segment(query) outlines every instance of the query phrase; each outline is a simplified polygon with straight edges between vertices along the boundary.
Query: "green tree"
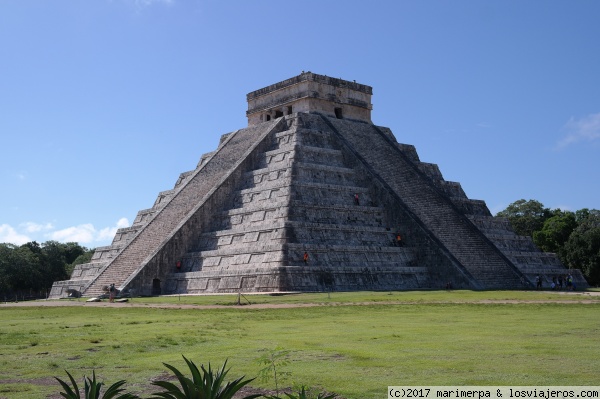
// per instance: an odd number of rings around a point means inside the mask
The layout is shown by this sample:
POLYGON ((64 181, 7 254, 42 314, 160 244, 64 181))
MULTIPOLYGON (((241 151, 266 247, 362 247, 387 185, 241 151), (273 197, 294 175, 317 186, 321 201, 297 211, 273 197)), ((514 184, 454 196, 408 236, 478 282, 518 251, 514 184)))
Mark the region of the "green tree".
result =
POLYGON ((78 261, 84 263, 86 253, 90 259, 92 251, 75 243, 61 243, 54 241, 49 241, 42 244, 33 241, 19 246, 8 244, 0 244, 0 291, 6 293, 29 292, 39 294, 49 289, 54 281, 67 279, 70 275, 69 266, 78 261))
POLYGON ((95 249, 86 249, 86 251, 82 254, 77 257, 72 263, 66 266, 66 273, 69 277, 71 275, 74 268, 78 265, 88 263, 90 262, 95 251, 95 249))
POLYGON ((69 262, 67 259, 67 255, 73 256, 70 252, 71 250, 70 245, 60 243, 56 241, 47 241, 41 245, 41 265, 45 280, 44 288, 49 288, 52 284, 52 282, 68 278, 66 271, 66 265, 76 258, 76 256, 69 262))
POLYGON ((5 295, 11 295, 20 292, 41 290, 41 283, 43 279, 43 275, 41 271, 39 257, 35 252, 37 243, 30 246, 25 245, 21 246, 17 246, 10 244, 0 244, 0 289, 5 295))
POLYGON ((578 225, 575 213, 558 209, 553 211, 554 216, 546 219, 541 230, 533 232, 533 238, 536 245, 546 252, 551 252, 558 253, 562 260, 563 255, 562 252, 563 248, 569 237, 578 225))
POLYGON ((526 236, 533 237, 533 232, 536 231, 541 230, 544 224, 545 220, 552 216, 552 211, 536 200, 527 200, 521 199, 512 203, 504 210, 496 214, 496 216, 508 218, 516 234, 526 236))
POLYGON ((70 242, 66 243, 58 244, 61 246, 65 259, 66 264, 72 264, 77 258, 89 251, 89 249, 85 247, 80 246, 77 242, 70 242))
POLYGON ((583 209, 576 211, 575 213, 578 224, 585 222, 589 217, 596 218, 600 218, 600 210, 594 209, 583 208, 583 209))
POLYGON ((13 266, 15 262, 14 258, 16 253, 16 246, 12 244, 2 243, 0 246, 0 293, 6 293, 13 290, 13 280, 14 268, 13 266))
POLYGON ((578 227, 574 230, 565 244, 564 249, 565 258, 567 265, 571 268, 576 268, 580 269, 590 284, 596 285, 600 284, 600 212, 596 210, 585 212, 585 218, 581 220, 578 227))

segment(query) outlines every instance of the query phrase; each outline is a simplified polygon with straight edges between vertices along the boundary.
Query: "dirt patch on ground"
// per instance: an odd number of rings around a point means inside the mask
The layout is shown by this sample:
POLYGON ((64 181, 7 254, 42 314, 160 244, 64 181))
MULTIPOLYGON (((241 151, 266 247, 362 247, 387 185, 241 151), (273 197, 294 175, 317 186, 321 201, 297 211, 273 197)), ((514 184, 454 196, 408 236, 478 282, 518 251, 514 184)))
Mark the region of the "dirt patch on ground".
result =
POLYGON ((334 303, 305 303, 283 304, 257 304, 235 305, 211 305, 177 304, 160 303, 152 304, 133 301, 118 303, 111 303, 107 301, 97 302, 85 302, 69 300, 46 300, 19 302, 8 302, 0 304, 0 307, 60 307, 65 306, 84 307, 135 307, 177 309, 281 309, 309 307, 334 306, 356 306, 379 305, 415 305, 448 303, 453 304, 525 304, 529 303, 534 304, 552 303, 553 304, 596 304, 600 303, 600 292, 592 291, 587 292, 558 292, 557 294, 571 297, 569 299, 523 300, 518 299, 494 300, 496 299, 473 301, 449 301, 445 302, 437 301, 428 302, 424 301, 386 301, 358 302, 348 303, 344 302, 334 303))

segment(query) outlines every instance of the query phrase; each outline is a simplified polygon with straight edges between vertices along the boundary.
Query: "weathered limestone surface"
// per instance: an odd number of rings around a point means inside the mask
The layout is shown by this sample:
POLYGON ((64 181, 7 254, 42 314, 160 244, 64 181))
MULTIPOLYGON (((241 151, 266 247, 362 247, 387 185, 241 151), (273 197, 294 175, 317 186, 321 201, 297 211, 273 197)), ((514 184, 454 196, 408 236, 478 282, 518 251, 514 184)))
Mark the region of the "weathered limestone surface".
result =
POLYGON ((215 225, 218 230, 200 235, 201 251, 186 254, 183 273, 172 273, 168 278, 166 291, 191 293, 253 291, 290 291, 334 289, 365 289, 378 287, 382 289, 415 288, 428 285, 429 277, 427 269, 413 264, 418 247, 410 249, 393 246, 394 232, 385 221, 384 208, 374 203, 378 200, 371 198, 370 189, 364 185, 362 173, 346 166, 345 155, 330 132, 317 131, 303 126, 308 114, 296 114, 285 117, 288 130, 273 135, 270 148, 260 156, 259 168, 246 173, 244 181, 233 196, 233 208, 224 210, 215 225), (360 206, 354 203, 354 194, 359 194, 360 206), (307 263, 303 261, 304 251, 310 255, 307 263))
MULTIPOLYGON (((223 135, 216 151, 202 155, 196 169, 180 174, 173 188, 159 193, 152 208, 139 211, 131 227, 118 230, 110 246, 97 248, 90 264, 76 266, 70 280, 54 283, 50 297, 64 297, 72 289, 94 297, 111 283, 136 295, 227 292, 271 292, 377 289, 440 289, 449 283, 456 288, 485 289, 513 289, 532 282, 538 274, 548 281, 554 276, 568 273, 555 255, 541 252, 529 238, 515 235, 506 219, 492 217, 484 201, 469 199, 459 183, 445 181, 438 165, 421 162, 414 146, 398 143, 390 129, 370 123, 371 87, 308 73, 248 94, 250 127, 223 135), (396 234, 402 235, 402 246, 395 242, 396 234)), ((578 287, 587 285, 581 273, 573 273, 578 287)))
POLYGON ((297 76, 252 92, 247 95, 248 107, 247 115, 249 126, 282 116, 300 112, 305 113, 319 112, 334 117, 342 117, 355 120, 371 122, 371 106, 372 87, 357 83, 308 72, 304 72, 297 76))

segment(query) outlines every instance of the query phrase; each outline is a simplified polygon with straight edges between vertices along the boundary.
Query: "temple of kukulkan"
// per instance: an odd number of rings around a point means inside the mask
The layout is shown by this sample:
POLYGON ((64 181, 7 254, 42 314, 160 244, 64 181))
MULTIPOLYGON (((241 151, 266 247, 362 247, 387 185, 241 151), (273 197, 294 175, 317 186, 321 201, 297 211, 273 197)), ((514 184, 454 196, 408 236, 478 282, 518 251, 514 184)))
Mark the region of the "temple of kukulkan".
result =
POLYGON ((139 211, 131 227, 118 229, 111 246, 97 248, 90 263, 77 266, 69 280, 54 283, 50 296, 57 299, 76 291, 87 297, 98 296, 109 283, 135 295, 320 291, 444 289, 449 282, 454 288, 476 289, 519 289, 539 275, 546 281, 571 272, 578 287, 588 286, 580 272, 566 269, 554 254, 541 252, 530 238, 516 235, 506 219, 493 217, 483 201, 467 198, 459 183, 444 180, 437 165, 421 161, 413 145, 399 143, 390 129, 372 124, 371 86, 306 72, 248 94, 248 127, 223 135, 215 151, 202 155, 196 169, 180 174, 173 188, 159 193, 153 207, 139 211))

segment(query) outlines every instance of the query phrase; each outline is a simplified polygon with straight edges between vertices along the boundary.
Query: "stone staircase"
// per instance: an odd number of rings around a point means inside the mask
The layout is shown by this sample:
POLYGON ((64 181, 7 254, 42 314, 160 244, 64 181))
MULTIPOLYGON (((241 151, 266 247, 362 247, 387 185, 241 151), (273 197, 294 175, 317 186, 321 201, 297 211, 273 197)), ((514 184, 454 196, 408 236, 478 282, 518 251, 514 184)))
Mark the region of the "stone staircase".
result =
POLYGON ((566 270, 556 255, 557 254, 541 252, 530 237, 516 235, 507 219, 492 216, 484 201, 469 199, 464 192, 460 183, 445 181, 437 165, 421 162, 414 147, 406 144, 397 144, 396 147, 422 172, 431 179, 432 183, 447 196, 452 202, 494 245, 512 264, 516 266, 523 276, 520 287, 530 287, 534 285, 536 276, 540 275, 545 282, 544 286, 548 287, 552 281, 552 277, 563 276, 568 273, 572 274, 574 281, 578 287, 588 287, 587 282, 579 270, 566 270))
MULTIPOLYGON (((218 149, 206 158, 201 159, 200 164, 196 171, 181 179, 177 188, 161 193, 155 204, 157 211, 156 215, 148 222, 140 232, 93 282, 86 290, 86 295, 96 295, 104 286, 113 282, 122 288, 126 282, 134 277, 134 272, 141 269, 140 264, 146 264, 157 251, 152 249, 161 248, 160 243, 168 239, 181 222, 206 196, 210 195, 215 185, 231 171, 231 167, 241 160, 262 128, 250 127, 223 136, 218 149)), ((270 129, 274 128, 276 124, 272 123, 265 128, 270 129)), ((172 259, 170 263, 174 265, 176 260, 172 259)))
MULTIPOLYGON (((412 156, 406 156, 392 139, 388 133, 372 125, 351 123, 347 121, 322 117, 325 123, 338 133, 357 154, 390 189, 396 194, 398 198, 411 213, 426 226, 433 236, 449 253, 485 289, 498 289, 519 288, 521 273, 464 215, 448 198, 441 190, 431 183, 431 179, 410 160, 412 156)), ((422 169, 434 169, 431 165, 423 164, 422 169)), ((417 155, 413 154, 412 159, 417 155)))
POLYGON ((261 156, 257 168, 246 172, 242 183, 235 194, 232 207, 222 211, 214 231, 204 233, 199 236, 200 250, 185 255, 183 273, 173 273, 168 276, 167 288, 168 292, 197 293, 248 290, 256 291, 295 290, 320 290, 330 286, 336 289, 366 289, 372 287, 375 278, 382 287, 400 287, 417 288, 428 282, 428 268, 412 265, 414 256, 410 247, 393 247, 394 232, 387 228, 383 210, 367 187, 360 185, 357 172, 344 164, 345 156, 331 133, 302 127, 305 115, 286 116, 290 129, 273 135, 271 146, 261 156), (310 256, 306 264, 302 257, 306 251, 310 256), (354 195, 359 194, 359 204, 355 204, 354 195))
POLYGON ((549 287, 554 277, 564 276, 570 273, 577 287, 582 288, 588 287, 587 281, 578 269, 571 270, 567 270, 555 254, 543 252, 535 245, 530 237, 519 236, 515 234, 508 220, 504 218, 481 215, 477 215, 467 214, 472 223, 478 227, 505 255, 508 258, 518 267, 525 277, 524 285, 530 287, 535 285, 536 276, 541 276, 543 283, 543 287, 549 287))

